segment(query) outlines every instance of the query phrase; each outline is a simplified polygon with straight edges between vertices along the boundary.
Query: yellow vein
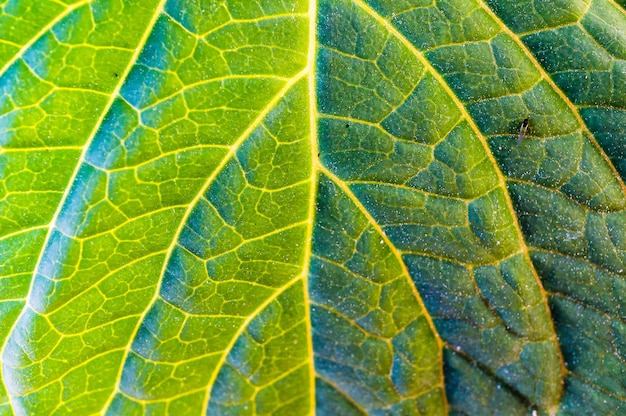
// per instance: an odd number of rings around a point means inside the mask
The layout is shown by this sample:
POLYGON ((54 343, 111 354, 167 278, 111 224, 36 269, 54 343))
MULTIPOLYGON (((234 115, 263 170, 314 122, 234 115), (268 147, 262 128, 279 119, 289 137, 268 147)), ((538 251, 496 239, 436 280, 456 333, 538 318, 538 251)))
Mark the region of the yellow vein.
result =
POLYGON ((622 178, 606 153, 596 140, 579 113, 577 108, 556 84, 531 52, 516 34, 503 23, 499 18, 482 0, 478 0, 480 5, 501 28, 501 30, 509 36, 521 49, 539 72, 542 78, 546 81, 573 113, 580 125, 582 130, 586 133, 590 140, 612 171, 622 190, 622 194, 626 199, 626 186, 622 178))
MULTIPOLYGON (((524 255, 532 270, 535 281, 542 293, 544 300, 544 305, 549 317, 551 314, 547 302, 547 296, 539 277, 530 259, 529 250, 524 240, 515 212, 510 196, 506 188, 505 178, 488 145, 481 132, 461 101, 454 93, 451 88, 441 75, 412 43, 407 40, 396 28, 361 0, 354 0, 354 3, 360 7, 371 16, 403 44, 410 52, 414 54, 433 76, 444 89, 448 95, 455 103, 459 110, 481 142, 496 172, 517 232, 520 248, 524 255)), ((553 320, 551 318, 550 323, 552 330, 552 340, 558 347, 558 342, 553 320)), ((563 358, 559 351, 559 358, 562 370, 566 370, 563 358)), ((562 384, 559 395, 560 396, 562 392, 562 384)))
MULTIPOLYGON (((24 229, 0 236, 0 242, 19 236, 19 235, 29 233, 29 232, 41 230, 47 228, 45 225, 39 225, 41 226, 36 226, 24 229)), ((0 276, 0 278, 3 277, 5 276, 0 276)))
POLYGON ((614 0, 607 0, 607 2, 614 6, 617 10, 626 16, 626 9, 625 9, 619 4, 614 0))
MULTIPOLYGON (((225 167, 229 161, 233 158, 240 147, 252 133, 263 121, 269 113, 295 84, 306 75, 306 70, 303 70, 293 78, 287 82, 283 88, 279 91, 259 114, 238 139, 234 142, 229 151, 207 179, 201 189, 190 203, 175 232, 165 258, 160 275, 162 277, 166 271, 167 265, 177 244, 178 239, 188 220, 193 210, 210 186, 225 167)), ((138 321, 130 338, 128 343, 118 371, 116 386, 103 408, 103 413, 109 407, 116 393, 120 391, 119 387, 120 377, 126 361, 131 349, 133 341, 148 313, 160 296, 160 291, 162 279, 159 279, 154 295, 138 321)))
POLYGON ((311 323, 308 277, 310 267, 313 235, 314 227, 319 165, 318 156, 318 125, 316 71, 317 49, 317 0, 309 0, 309 15, 308 60, 307 64, 308 82, 309 124, 311 167, 309 205, 309 221, 305 243, 305 257, 303 265, 303 294, 305 313, 305 323, 307 331, 307 340, 309 356, 309 392, 310 407, 309 411, 311 416, 316 415, 314 353, 312 337, 312 321, 311 323))
MULTIPOLYGON (((69 195, 72 185, 75 181, 81 166, 85 158, 90 145, 97 133, 123 85, 123 80, 127 77, 138 58, 148 39, 164 5, 167 0, 161 0, 145 30, 143 35, 138 44, 136 49, 119 80, 117 85, 90 134, 84 146, 83 150, 57 208, 48 226, 48 231, 35 264, 26 300, 26 304, 8 332, 0 351, 0 358, 4 355, 7 342, 28 307, 28 302, 32 295, 35 277, 52 234, 52 230, 56 222, 69 195)), ((11 402, 14 397, 8 392, 11 402)), ((75 8, 86 3, 78 3, 75 8)), ((48 26, 53 27, 53 21, 48 26)), ((60 20, 60 18, 54 20, 60 20)))
MULTIPOLYGON (((412 290, 413 294, 421 308, 430 328, 434 335, 438 345, 439 357, 441 365, 442 385, 443 385, 443 343, 435 326, 412 279, 400 252, 388 237, 382 228, 352 191, 347 184, 324 166, 320 165, 319 169, 345 193, 365 217, 369 223, 381 237, 399 263, 403 274, 407 280, 412 290)), ((447 401, 444 394, 444 399, 447 407, 447 401)))
POLYGON ((72 12, 77 9, 91 2, 90 0, 80 2, 68 7, 63 13, 59 14, 56 18, 51 21, 36 34, 32 37, 30 41, 23 45, 19 51, 0 69, 0 76, 2 76, 10 66, 23 56, 24 53, 32 46, 42 37, 47 33, 58 23, 66 17, 72 12))

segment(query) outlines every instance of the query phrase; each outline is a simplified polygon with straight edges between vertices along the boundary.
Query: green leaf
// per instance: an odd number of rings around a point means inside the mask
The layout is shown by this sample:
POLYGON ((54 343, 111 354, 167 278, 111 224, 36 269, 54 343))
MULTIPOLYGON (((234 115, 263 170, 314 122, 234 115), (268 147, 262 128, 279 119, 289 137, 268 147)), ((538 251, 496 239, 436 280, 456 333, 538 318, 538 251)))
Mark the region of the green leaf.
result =
POLYGON ((0 415, 108 415, 383 414, 620 414, 626 412, 626 17, 624 1, 602 0, 515 1, 511 0, 281 0, 7 0, 0 5, 0 327, 1 360, 0 415), (518 132, 525 117, 531 125, 518 146, 518 132))

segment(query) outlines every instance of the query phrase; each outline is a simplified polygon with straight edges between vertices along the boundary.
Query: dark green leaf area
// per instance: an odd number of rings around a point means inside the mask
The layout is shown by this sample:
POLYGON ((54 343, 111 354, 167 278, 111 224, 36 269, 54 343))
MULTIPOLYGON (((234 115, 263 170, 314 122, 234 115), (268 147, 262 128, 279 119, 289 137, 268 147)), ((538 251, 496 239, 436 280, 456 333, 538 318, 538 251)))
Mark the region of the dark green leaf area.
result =
POLYGON ((619 173, 622 178, 626 178, 626 131, 624 127, 626 124, 626 110, 620 110, 613 108, 597 108, 590 107, 581 109, 581 114, 586 124, 593 133, 599 144, 604 150, 619 173))
POLYGON ((565 393, 560 406, 559 412, 564 415, 573 416, 586 412, 591 409, 600 414, 620 414, 626 412, 626 407, 622 399, 596 389, 591 388, 588 384, 576 377, 567 377, 565 380, 565 393))
POLYGON ((399 259, 378 232, 369 224, 364 214, 350 197, 327 177, 322 176, 319 183, 317 207, 318 219, 314 234, 313 258, 310 281, 315 358, 318 383, 326 387, 316 393, 322 403, 339 394, 352 404, 351 409, 367 413, 440 414, 443 392, 439 345, 419 303, 399 259))
POLYGON ((405 255, 409 269, 439 332, 450 348, 471 357, 491 371, 495 381, 521 395, 530 399, 529 403, 537 403, 540 399, 554 397, 560 387, 558 380, 561 369, 541 292, 526 282, 532 280, 532 272, 523 256, 519 255, 501 262, 497 267, 486 266, 473 269, 467 266, 421 256, 405 255))
POLYGON ((626 350, 626 326, 621 318, 608 316, 602 311, 581 303, 574 299, 569 299, 565 296, 556 295, 551 298, 551 306, 555 320, 558 325, 558 331, 566 366, 574 374, 569 378, 580 375, 585 384, 584 389, 586 394, 607 400, 617 399, 623 401, 625 396, 623 356, 626 350))
POLYGON ((446 390, 450 404, 450 415, 459 416, 470 414, 488 414, 527 415, 531 413, 533 408, 527 401, 507 388, 505 384, 498 382, 487 369, 476 365, 461 354, 447 349, 444 352, 444 370, 447 376, 446 390))
POLYGON ((532 21, 531 16, 539 17, 537 6, 518 14, 511 12, 516 7, 524 7, 524 1, 516 3, 488 1, 500 18, 516 33, 571 102, 579 107, 579 112, 595 139, 611 160, 622 177, 626 178, 623 157, 626 140, 623 132, 626 97, 623 91, 626 86, 626 41, 622 35, 625 22, 624 3, 601 0, 590 2, 588 6, 578 2, 560 2, 550 5, 551 10, 541 13, 542 24, 517 24, 532 21), (560 15, 565 19, 553 19, 560 15))
POLYGON ((590 211, 564 196, 535 186, 511 182, 509 188, 518 211, 521 224, 531 246, 544 249, 585 260, 601 268, 623 275, 626 258, 626 242, 622 231, 626 225, 626 212, 608 213, 597 213, 590 211))
MULTIPOLYGON (((464 116, 458 104, 440 81, 437 65, 425 72, 418 53, 404 43, 395 46, 398 38, 368 43, 346 27, 368 26, 367 36, 373 36, 379 30, 383 39, 387 30, 372 10, 342 2, 342 12, 321 16, 320 26, 336 36, 323 37, 318 61, 321 102, 341 102, 340 106, 322 104, 319 141, 322 162, 353 200, 378 224, 402 258, 444 342, 484 367, 487 376, 524 402, 525 406, 551 407, 559 398, 561 371, 557 347, 546 303, 527 256, 521 254, 520 235, 499 177, 481 133, 464 116), (377 89, 394 78, 385 73, 384 58, 400 46, 416 62, 405 66, 414 70, 413 87, 400 104, 380 96, 376 104, 372 104, 378 111, 363 113, 359 109, 364 102, 353 88, 377 89), (354 68, 369 68, 367 73, 350 71, 354 68)), ((467 396, 454 395, 450 404, 460 406, 471 397, 488 393, 470 386, 467 396)), ((538 100, 545 87, 540 85, 538 90, 529 92, 529 101, 538 100)), ((461 90, 470 79, 458 78, 451 86, 461 90)), ((503 40, 502 48, 509 48, 520 53, 519 47, 503 40)), ((452 367, 447 367, 446 380, 453 376, 452 367)), ((340 216, 344 231, 350 222, 340 216)), ((505 88, 494 94, 510 91, 505 88)), ((412 12, 403 13, 408 19, 412 12)))
POLYGON ((545 139, 526 138, 523 147, 512 147, 512 137, 496 137, 490 141, 490 146, 504 173, 515 183, 533 183, 555 191, 560 195, 565 195, 594 211, 616 211, 624 209, 626 202, 620 183, 616 179, 614 173, 595 147, 583 139, 583 135, 579 132, 568 135, 545 139))

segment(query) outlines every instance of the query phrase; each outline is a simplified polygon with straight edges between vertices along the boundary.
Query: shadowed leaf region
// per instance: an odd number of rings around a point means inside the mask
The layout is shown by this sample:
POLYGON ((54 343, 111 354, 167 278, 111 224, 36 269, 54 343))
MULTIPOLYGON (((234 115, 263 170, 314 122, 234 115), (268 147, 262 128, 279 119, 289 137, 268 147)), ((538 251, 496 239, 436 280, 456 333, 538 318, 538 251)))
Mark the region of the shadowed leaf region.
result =
POLYGON ((0 415, 538 415, 621 414, 626 412, 626 126, 626 5, 617 0, 561 0, 549 2, 498 0, 19 0, 0 4, 0 415), (530 121, 520 144, 517 138, 524 118, 530 121))

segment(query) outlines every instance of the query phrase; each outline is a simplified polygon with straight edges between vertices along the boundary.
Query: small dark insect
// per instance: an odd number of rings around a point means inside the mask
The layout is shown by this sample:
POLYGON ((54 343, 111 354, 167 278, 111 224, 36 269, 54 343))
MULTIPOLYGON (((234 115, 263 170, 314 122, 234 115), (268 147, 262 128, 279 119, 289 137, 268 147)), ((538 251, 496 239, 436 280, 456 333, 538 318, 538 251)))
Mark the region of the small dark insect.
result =
POLYGON ((526 132, 527 132, 529 124, 529 119, 527 118, 525 118, 522 123, 520 127, 518 138, 517 145, 521 145, 520 144, 525 136, 526 132))
POLYGON ((115 73, 113 74, 115 78, 118 78, 118 73, 115 73))
POLYGON ((350 124, 348 123, 344 126, 347 128, 351 127, 350 126, 350 124))

